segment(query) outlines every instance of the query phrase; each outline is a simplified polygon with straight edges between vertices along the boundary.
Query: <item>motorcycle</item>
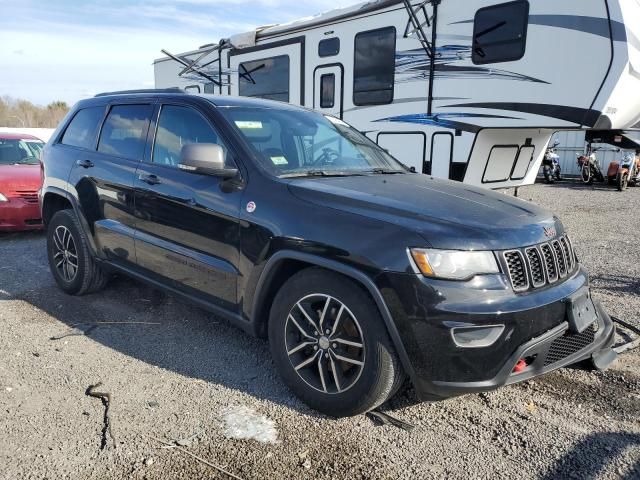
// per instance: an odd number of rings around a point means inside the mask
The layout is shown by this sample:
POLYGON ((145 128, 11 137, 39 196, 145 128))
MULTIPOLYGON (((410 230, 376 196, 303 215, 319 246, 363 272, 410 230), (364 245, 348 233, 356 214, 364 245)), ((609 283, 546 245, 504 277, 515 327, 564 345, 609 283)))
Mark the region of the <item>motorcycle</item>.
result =
POLYGON ((607 174, 609 182, 609 184, 617 186, 618 191, 624 191, 629 185, 634 186, 640 183, 640 155, 635 156, 629 153, 625 155, 621 161, 612 161, 609 166, 607 174))
POLYGON ((557 180, 558 181, 562 180, 561 175, 561 169, 559 161, 559 155, 556 154, 556 148, 559 144, 559 142, 555 142, 554 144, 548 147, 545 154, 542 162, 543 170, 543 174, 545 179, 545 183, 553 183, 557 180))
POLYGON ((604 182, 604 176, 600 167, 599 162, 595 154, 600 148, 591 149, 590 146, 586 155, 582 155, 578 154, 578 164, 581 170, 581 177, 584 184, 592 184, 596 180, 600 182, 604 182))

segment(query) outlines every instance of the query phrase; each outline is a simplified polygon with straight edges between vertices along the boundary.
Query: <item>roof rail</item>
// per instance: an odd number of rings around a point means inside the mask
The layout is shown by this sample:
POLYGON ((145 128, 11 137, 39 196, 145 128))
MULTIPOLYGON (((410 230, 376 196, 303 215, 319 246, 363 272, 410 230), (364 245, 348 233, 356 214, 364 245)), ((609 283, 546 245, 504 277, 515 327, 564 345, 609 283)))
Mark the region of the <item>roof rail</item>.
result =
POLYGON ((132 94, 152 94, 163 93, 182 94, 186 94, 185 91, 177 87, 171 87, 173 88, 155 89, 148 89, 126 90, 120 91, 106 92, 100 93, 95 95, 95 97, 100 97, 113 95, 132 94))

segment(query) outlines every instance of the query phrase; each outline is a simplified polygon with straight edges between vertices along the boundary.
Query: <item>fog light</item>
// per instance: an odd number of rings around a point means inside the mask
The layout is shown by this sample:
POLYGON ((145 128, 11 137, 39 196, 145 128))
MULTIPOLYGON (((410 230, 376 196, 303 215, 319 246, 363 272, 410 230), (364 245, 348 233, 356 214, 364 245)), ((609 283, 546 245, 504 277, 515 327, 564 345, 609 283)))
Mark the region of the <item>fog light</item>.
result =
POLYGON ((451 332, 454 343, 459 347, 464 348, 480 348, 487 347, 495 343, 504 331, 505 327, 504 325, 491 325, 489 326, 459 327, 452 328, 451 332))

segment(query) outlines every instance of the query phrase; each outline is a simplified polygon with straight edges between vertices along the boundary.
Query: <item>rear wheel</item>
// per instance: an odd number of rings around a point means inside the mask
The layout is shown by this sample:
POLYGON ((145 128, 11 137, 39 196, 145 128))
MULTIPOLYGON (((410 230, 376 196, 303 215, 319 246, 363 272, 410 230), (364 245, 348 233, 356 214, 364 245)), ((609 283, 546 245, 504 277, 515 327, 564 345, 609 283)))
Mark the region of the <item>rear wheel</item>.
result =
POLYGON ((392 396, 402 384, 404 375, 379 312, 374 302, 361 288, 345 277, 319 268, 309 268, 295 275, 284 284, 275 298, 269 321, 269 338, 272 355, 278 371, 294 393, 314 409, 331 416, 340 417, 360 414, 375 408, 392 396))
POLYGON ((593 183, 593 179, 591 166, 587 163, 585 162, 582 167, 581 172, 581 176, 583 183, 587 184, 591 184, 593 183))
POLYGON ((47 250, 50 269, 56 282, 62 290, 69 294, 80 295, 99 290, 106 285, 108 277, 96 263, 91 254, 75 213, 71 210, 61 210, 54 214, 47 226, 47 250))

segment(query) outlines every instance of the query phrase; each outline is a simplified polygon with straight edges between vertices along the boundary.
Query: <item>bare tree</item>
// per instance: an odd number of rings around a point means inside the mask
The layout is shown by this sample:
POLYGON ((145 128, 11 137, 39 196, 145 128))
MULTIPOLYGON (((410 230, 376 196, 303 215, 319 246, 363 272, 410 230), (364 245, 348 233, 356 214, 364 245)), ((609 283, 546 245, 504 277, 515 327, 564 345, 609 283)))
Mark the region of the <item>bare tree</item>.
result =
POLYGON ((26 100, 13 98, 8 96, 4 96, 0 98, 0 126, 4 127, 31 128, 55 128, 68 112, 69 108, 65 101, 55 101, 46 106, 38 106, 26 100))

